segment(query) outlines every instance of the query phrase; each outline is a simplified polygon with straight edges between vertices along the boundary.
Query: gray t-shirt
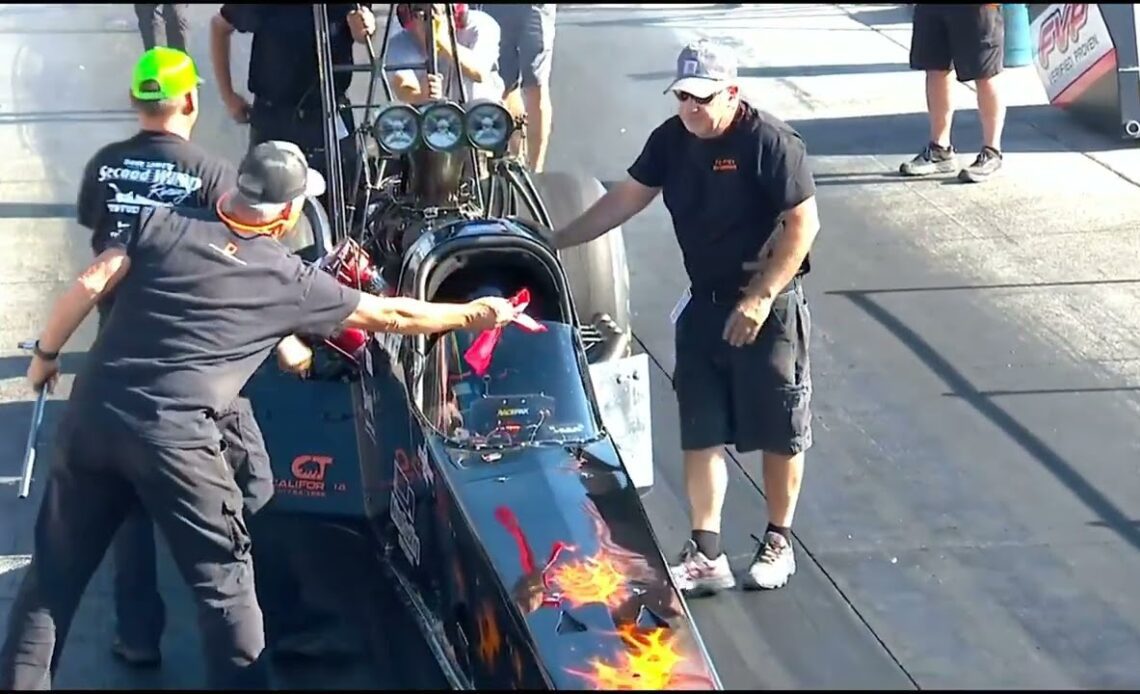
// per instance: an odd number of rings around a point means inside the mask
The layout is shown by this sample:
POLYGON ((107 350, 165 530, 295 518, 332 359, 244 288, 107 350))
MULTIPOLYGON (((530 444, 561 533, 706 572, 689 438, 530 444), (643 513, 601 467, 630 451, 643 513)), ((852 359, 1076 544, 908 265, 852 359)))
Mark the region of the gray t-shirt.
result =
MULTIPOLYGON (((468 99, 484 99, 501 100, 505 85, 498 71, 498 64, 500 45, 500 26, 488 13, 471 9, 467 14, 467 21, 464 28, 457 30, 456 42, 471 51, 484 74, 488 75, 488 79, 477 83, 464 76, 463 83, 468 99)), ((424 63, 427 57, 415 37, 401 29, 389 38, 388 51, 386 63, 393 66, 424 63)), ((458 86, 454 78, 455 68, 454 60, 440 57, 439 68, 443 76, 444 96, 458 102, 460 96, 458 86)), ((414 77, 422 86, 426 78, 426 70, 402 70, 392 73, 394 78, 398 76, 414 77)))

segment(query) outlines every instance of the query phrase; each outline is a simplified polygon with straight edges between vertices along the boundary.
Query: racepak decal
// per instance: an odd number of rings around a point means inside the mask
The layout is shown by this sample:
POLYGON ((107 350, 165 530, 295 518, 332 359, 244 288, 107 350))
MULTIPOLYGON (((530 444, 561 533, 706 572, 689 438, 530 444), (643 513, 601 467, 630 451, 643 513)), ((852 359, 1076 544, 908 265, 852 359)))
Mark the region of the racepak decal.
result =
MULTIPOLYGON (((499 327, 484 331, 479 337, 475 339, 464 355, 465 360, 477 376, 485 375, 491 364, 493 353, 500 339, 503 328, 499 327)), ((530 302, 529 289, 524 288, 509 300, 516 309, 516 313, 513 322, 526 331, 532 333, 545 332, 548 328, 524 313, 530 302)))

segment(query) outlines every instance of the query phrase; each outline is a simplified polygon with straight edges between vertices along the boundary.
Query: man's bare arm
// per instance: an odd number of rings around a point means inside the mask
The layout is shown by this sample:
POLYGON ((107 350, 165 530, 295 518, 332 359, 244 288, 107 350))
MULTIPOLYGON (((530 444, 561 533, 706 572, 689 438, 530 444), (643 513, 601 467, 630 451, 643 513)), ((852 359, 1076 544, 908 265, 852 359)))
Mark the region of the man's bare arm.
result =
POLYGON ((348 327, 357 327, 373 332, 382 332, 406 334, 433 334, 458 329, 470 328, 486 316, 486 311, 477 301, 466 304, 436 303, 421 301, 404 297, 381 297, 362 293, 357 308, 343 324, 348 327))
POLYGON ((756 262, 745 264, 744 270, 756 271, 745 290, 746 295, 770 298, 775 296, 789 284, 798 272, 811 248, 820 229, 820 224, 815 196, 811 196, 787 213, 782 230, 775 235, 770 243, 764 245, 756 262))
POLYGON ((628 177, 612 187, 584 213, 563 228, 555 231, 552 242, 557 249, 568 248, 592 241, 627 221, 651 203, 661 189, 647 186, 628 177))
POLYGON ((61 351, 78 327, 102 298, 111 292, 128 271, 131 262, 121 248, 113 248, 99 255, 88 268, 79 275, 76 280, 55 303, 39 339, 41 350, 51 353, 61 351))
POLYGON ((210 52, 213 71, 219 93, 224 102, 235 94, 232 80, 231 63, 231 37, 235 29, 220 13, 216 13, 210 20, 210 52))
MULTIPOLYGON (((462 74, 474 82, 481 83, 490 76, 490 65, 480 58, 479 54, 462 45, 458 45, 458 63, 462 74)), ((442 39, 438 41, 440 58, 449 62, 453 60, 450 39, 442 39)))
MULTIPOLYGON (((459 329, 485 329, 504 326, 515 318, 516 310, 509 300, 499 297, 485 297, 463 304, 433 303, 402 297, 381 297, 361 292, 355 311, 343 323, 344 327, 359 328, 372 332, 384 332, 406 334, 432 334, 459 329)), ((313 350, 295 335, 290 335, 279 342, 276 347, 278 363, 283 370, 299 374, 306 373, 311 365, 313 350)))
POLYGON ((393 74, 390 81, 395 96, 397 100, 408 104, 419 105, 429 100, 429 95, 426 88, 422 86, 414 73, 405 74, 401 71, 393 74))

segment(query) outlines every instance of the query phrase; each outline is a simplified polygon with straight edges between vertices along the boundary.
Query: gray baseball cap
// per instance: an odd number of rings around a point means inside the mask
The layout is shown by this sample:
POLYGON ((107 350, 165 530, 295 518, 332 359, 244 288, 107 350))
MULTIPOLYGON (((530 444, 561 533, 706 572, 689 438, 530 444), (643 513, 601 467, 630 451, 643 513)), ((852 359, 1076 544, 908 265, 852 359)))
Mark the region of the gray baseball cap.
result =
POLYGON ((238 169, 237 188, 246 198, 255 203, 283 204, 301 196, 319 197, 325 192, 326 184, 323 176, 316 170, 309 168, 307 160, 301 149, 295 143, 284 141, 266 141, 256 146, 246 154, 238 169))
POLYGON ((676 67, 676 77, 664 93, 671 91, 683 91, 699 98, 708 97, 725 88, 737 78, 737 60, 732 50, 727 47, 702 38, 685 46, 678 55, 676 67))

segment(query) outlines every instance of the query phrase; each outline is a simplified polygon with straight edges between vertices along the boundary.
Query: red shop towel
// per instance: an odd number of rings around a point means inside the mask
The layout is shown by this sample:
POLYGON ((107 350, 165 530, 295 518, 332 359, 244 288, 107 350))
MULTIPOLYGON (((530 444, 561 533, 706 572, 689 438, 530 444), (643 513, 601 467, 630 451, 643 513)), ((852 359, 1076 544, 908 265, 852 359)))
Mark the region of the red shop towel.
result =
MULTIPOLYGON (((501 336, 503 327, 485 330, 479 337, 475 339, 464 355, 465 360, 477 376, 484 376, 490 366, 494 350, 501 336)), ((546 331, 546 327, 524 313, 530 302, 530 296, 528 288, 524 288, 509 300, 517 309, 516 315, 513 322, 528 332, 535 333, 546 331)))

